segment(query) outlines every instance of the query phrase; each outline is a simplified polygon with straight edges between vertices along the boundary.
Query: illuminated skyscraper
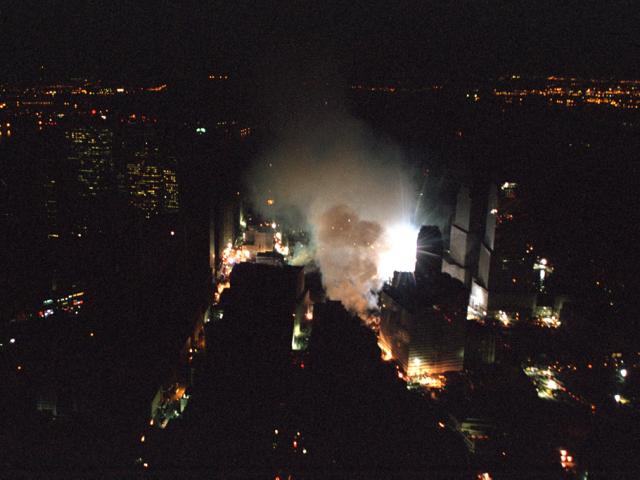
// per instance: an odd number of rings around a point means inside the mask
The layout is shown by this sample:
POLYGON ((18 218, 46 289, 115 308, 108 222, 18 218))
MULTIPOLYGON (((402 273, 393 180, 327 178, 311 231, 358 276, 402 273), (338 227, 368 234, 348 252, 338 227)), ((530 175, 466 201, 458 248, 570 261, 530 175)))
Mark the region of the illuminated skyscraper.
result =
POLYGON ((150 146, 145 142, 144 146, 133 152, 133 159, 126 166, 126 181, 130 202, 133 206, 142 211, 146 218, 150 218, 155 215, 163 213, 175 213, 179 210, 178 185, 174 158, 162 156, 158 146, 150 146))
POLYGON ((99 196, 109 190, 111 177, 114 169, 113 154, 113 131, 106 127, 98 127, 84 126, 69 130, 64 134, 70 143, 70 151, 67 157, 70 163, 70 168, 76 169, 79 186, 78 194, 83 198, 99 196))
POLYGON ((164 191, 163 195, 164 207, 164 211, 168 213, 178 212, 179 208, 179 193, 176 170, 164 166, 163 171, 163 179, 164 191))

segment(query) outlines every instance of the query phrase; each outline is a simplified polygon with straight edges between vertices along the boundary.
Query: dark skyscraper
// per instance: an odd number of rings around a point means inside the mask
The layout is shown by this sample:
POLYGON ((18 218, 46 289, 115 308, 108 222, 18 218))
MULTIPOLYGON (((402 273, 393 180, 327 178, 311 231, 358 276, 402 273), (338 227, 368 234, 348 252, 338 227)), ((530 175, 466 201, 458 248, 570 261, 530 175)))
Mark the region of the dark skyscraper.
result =
POLYGON ((423 277, 432 277, 440 273, 442 266, 442 259, 443 251, 442 236, 440 230, 437 226, 422 226, 419 232, 417 240, 416 267, 415 268, 416 280, 423 277))
POLYGON ((443 271, 463 282, 471 290, 467 317, 471 319, 478 319, 487 315, 490 262, 494 247, 495 218, 497 205, 496 188, 492 183, 488 185, 476 185, 471 189, 463 185, 459 190, 454 217, 451 226, 449 245, 449 250, 443 262, 443 271))

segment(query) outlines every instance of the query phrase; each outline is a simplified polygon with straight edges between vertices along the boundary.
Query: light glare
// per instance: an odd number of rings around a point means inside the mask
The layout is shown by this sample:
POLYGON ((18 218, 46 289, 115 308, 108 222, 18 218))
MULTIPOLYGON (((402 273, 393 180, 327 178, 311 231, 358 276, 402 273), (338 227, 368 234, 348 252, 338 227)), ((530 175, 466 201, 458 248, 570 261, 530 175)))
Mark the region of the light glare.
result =
POLYGON ((405 272, 413 272, 415 268, 417 244, 418 229, 409 223, 403 223, 387 229, 386 234, 386 243, 384 251, 380 254, 380 263, 378 269, 379 276, 383 279, 392 279, 394 271, 405 272))

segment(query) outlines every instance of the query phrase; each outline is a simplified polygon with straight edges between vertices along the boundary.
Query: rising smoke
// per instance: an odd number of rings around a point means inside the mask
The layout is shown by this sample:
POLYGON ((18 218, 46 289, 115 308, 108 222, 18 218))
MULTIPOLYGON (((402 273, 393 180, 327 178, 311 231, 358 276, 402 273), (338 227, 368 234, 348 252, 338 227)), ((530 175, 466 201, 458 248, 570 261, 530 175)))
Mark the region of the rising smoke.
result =
POLYGON ((323 119, 301 124, 284 136, 284 140, 254 166, 247 181, 253 193, 253 203, 265 218, 274 218, 289 224, 303 217, 306 225, 296 225, 307 230, 311 236, 311 243, 305 250, 296 252, 296 258, 313 259, 321 271, 324 285, 330 298, 341 301, 346 308, 364 318, 376 307, 378 292, 395 267, 392 251, 395 242, 401 241, 408 245, 410 259, 415 250, 415 233, 414 229, 397 230, 398 225, 409 225, 415 212, 417 191, 413 182, 411 170, 403 160, 399 149, 377 138, 360 122, 342 115, 332 115, 323 119), (398 232, 406 237, 398 239, 398 232), (395 228, 395 238, 391 233, 395 228))

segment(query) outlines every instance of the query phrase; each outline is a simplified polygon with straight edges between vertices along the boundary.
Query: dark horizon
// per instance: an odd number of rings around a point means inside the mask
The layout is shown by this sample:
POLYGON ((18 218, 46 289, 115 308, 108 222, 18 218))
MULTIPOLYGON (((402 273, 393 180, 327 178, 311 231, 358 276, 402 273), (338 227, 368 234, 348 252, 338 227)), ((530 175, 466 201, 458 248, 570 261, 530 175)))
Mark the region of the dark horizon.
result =
POLYGON ((533 74, 571 74, 583 76, 631 78, 640 76, 640 34, 635 26, 640 19, 631 2, 619 0, 586 7, 582 2, 538 2, 533 6, 527 2, 507 5, 500 1, 452 2, 447 5, 408 1, 390 6, 381 2, 370 5, 350 5, 295 2, 282 7, 266 1, 259 6, 189 1, 177 6, 165 1, 150 4, 127 1, 103 2, 72 1, 22 2, 10 1, 0 8, 0 63, 3 81, 37 78, 42 64, 56 78, 63 76, 88 76, 105 79, 130 78, 142 80, 172 78, 218 70, 231 71, 241 77, 258 79, 272 64, 293 66, 313 74, 319 66, 330 65, 347 81, 354 79, 404 82, 453 80, 493 77, 512 73, 533 74))

